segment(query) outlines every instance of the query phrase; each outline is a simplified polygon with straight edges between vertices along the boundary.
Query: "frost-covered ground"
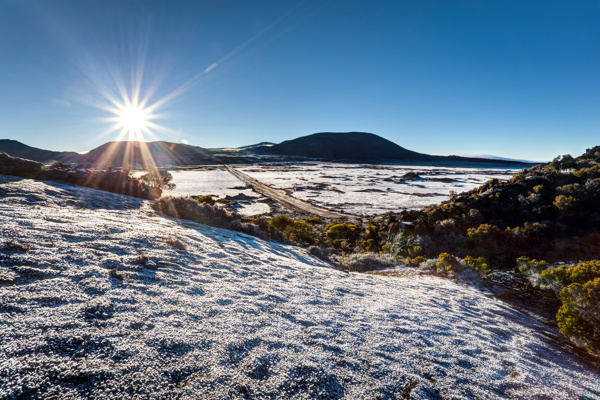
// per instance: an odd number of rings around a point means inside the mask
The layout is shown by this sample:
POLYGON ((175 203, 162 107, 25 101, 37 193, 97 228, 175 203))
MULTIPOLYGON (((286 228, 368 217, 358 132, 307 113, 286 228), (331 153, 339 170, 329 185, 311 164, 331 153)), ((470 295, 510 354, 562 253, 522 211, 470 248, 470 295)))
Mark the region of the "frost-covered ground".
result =
POLYGON ((172 182, 176 184, 175 188, 171 190, 166 190, 164 194, 169 196, 208 195, 214 195, 216 199, 222 199, 226 196, 235 196, 242 195, 255 198, 255 201, 248 201, 236 202, 234 211, 249 216, 270 213, 270 208, 267 204, 257 201, 265 198, 263 196, 255 192, 243 182, 224 169, 218 169, 212 168, 201 170, 169 170, 173 177, 172 182))
POLYGON ((299 248, 266 242, 246 235, 160 217, 151 210, 148 202, 93 190, 0 176, 0 398, 108 399, 125 398, 196 398, 455 399, 600 399, 600 379, 595 367, 566 350, 560 337, 550 329, 481 291, 449 280, 408 272, 403 278, 338 272, 299 248))
MULTIPOLYGON (((451 191, 459 193, 479 186, 492 178, 508 180, 518 169, 466 168, 360 164, 352 164, 303 162, 293 163, 268 163, 235 168, 274 188, 279 189, 296 198, 313 203, 318 206, 347 212, 356 215, 371 215, 406 209, 418 209, 428 205, 441 202, 448 199, 451 191)), ((165 195, 178 196, 212 194, 219 198, 241 194, 259 199, 264 198, 249 188, 245 188, 243 183, 225 170, 212 168, 204 170, 171 170, 176 186, 174 190, 166 191, 165 195)), ((259 215, 270 211, 269 206, 261 202, 252 201, 238 204, 236 211, 245 215, 259 215)))
POLYGON ((471 168, 361 164, 317 163, 306 163, 263 164, 240 168, 241 171, 264 183, 285 191, 299 199, 313 202, 317 205, 348 212, 352 214, 373 215, 403 209, 418 209, 431 204, 438 203, 448 199, 451 191, 459 193, 475 188, 493 178, 508 180, 518 169, 471 168))

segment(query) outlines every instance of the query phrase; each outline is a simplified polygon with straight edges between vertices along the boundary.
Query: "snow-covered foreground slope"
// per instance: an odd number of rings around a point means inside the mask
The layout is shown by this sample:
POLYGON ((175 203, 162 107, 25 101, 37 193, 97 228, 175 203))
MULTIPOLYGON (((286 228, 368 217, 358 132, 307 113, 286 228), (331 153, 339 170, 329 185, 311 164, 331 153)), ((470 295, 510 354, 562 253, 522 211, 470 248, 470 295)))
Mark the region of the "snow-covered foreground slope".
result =
POLYGON ((600 380, 594 367, 564 349, 558 336, 546 327, 477 290, 442 278, 414 275, 398 278, 338 272, 298 248, 267 242, 241 234, 159 217, 153 213, 147 202, 92 190, 0 176, 0 398, 220 398, 251 398, 558 399, 600 399, 600 380), (140 254, 145 254, 150 260, 142 266, 140 254))

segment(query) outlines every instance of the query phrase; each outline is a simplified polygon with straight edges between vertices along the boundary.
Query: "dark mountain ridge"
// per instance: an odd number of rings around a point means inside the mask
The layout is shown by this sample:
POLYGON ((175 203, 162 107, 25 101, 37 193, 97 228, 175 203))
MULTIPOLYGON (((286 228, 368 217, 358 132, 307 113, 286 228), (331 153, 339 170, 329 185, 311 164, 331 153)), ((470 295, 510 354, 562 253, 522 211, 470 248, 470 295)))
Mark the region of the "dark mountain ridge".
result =
POLYGON ((416 160, 429 160, 431 156, 408 150, 386 139, 371 133, 359 132, 323 132, 309 135, 290 140, 268 147, 256 148, 268 154, 295 156, 330 159, 375 160, 389 159, 416 160))
POLYGON ((44 163, 59 161, 63 163, 82 164, 93 168, 102 169, 108 166, 114 166, 154 164, 158 166, 175 165, 187 165, 213 161, 213 156, 206 150, 200 147, 177 143, 158 141, 149 143, 133 141, 118 141, 108 142, 83 154, 72 152, 58 152, 45 150, 29 146, 14 140, 2 139, 0 143, 0 151, 12 156, 44 163))
POLYGON ((406 149, 393 142, 372 133, 360 132, 321 132, 286 141, 272 146, 257 147, 252 150, 258 153, 283 156, 317 158, 335 160, 372 161, 397 161, 423 163, 474 164, 509 165, 525 166, 530 164, 509 160, 478 158, 455 156, 436 156, 417 152, 406 149))
POLYGON ((29 146, 15 140, 5 139, 0 139, 0 151, 8 154, 17 157, 44 163, 52 161, 71 162, 79 157, 79 154, 75 152, 59 151, 53 151, 41 149, 29 146))
POLYGON ((348 132, 344 133, 322 132, 301 137, 272 145, 265 142, 232 150, 222 149, 210 149, 179 143, 160 141, 151 142, 121 141, 108 142, 83 154, 72 152, 55 152, 31 147, 14 140, 0 140, 0 152, 4 152, 12 156, 43 162, 59 161, 64 163, 81 164, 93 168, 102 169, 108 166, 140 166, 146 164, 153 164, 157 166, 180 166, 184 165, 261 162, 264 156, 274 156, 322 159, 331 161, 398 162, 426 165, 431 164, 457 166, 457 165, 515 167, 521 168, 532 164, 511 160, 504 160, 455 156, 437 156, 411 151, 375 134, 362 132, 348 132))
POLYGON ((109 165, 117 166, 130 165, 134 166, 148 164, 153 164, 157 166, 176 165, 185 165, 196 164, 209 161, 213 158, 205 148, 178 143, 159 141, 151 142, 115 141, 106 143, 80 156, 79 163, 85 164, 97 168, 105 168, 109 165))

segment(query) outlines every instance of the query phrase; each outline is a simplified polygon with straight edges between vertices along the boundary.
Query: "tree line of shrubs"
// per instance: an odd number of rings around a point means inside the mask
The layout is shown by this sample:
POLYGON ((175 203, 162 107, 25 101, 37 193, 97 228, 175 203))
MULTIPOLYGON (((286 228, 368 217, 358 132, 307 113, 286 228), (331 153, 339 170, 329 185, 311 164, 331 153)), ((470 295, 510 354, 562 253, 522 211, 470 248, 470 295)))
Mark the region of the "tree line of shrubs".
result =
POLYGON ((168 188, 175 186, 170 182, 173 176, 165 170, 161 170, 151 165, 144 166, 146 173, 138 178, 131 177, 131 168, 114 169, 110 167, 105 170, 98 170, 75 167, 57 162, 47 165, 37 162, 14 157, 4 153, 0 153, 0 174, 16 176, 29 179, 58 181, 80 186, 146 199, 154 200, 160 197, 162 193, 162 188, 168 188))

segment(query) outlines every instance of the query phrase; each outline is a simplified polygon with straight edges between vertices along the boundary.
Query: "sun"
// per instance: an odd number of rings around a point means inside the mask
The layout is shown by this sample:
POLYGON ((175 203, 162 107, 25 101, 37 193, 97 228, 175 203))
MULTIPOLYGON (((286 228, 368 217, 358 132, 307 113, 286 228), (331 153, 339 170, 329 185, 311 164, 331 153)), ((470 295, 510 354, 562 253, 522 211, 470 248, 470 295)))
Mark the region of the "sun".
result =
POLYGON ((140 102, 132 101, 125 95, 122 101, 113 100, 113 106, 107 109, 114 115, 104 120, 114 123, 110 131, 119 131, 118 140, 124 139, 138 141, 146 141, 146 137, 155 137, 154 131, 163 128, 151 121, 159 116, 153 113, 155 105, 148 106, 145 101, 140 102))
POLYGON ((148 128, 150 116, 148 110, 141 107, 130 106, 126 107, 119 111, 118 116, 120 124, 122 128, 131 133, 138 133, 144 131, 148 128))

